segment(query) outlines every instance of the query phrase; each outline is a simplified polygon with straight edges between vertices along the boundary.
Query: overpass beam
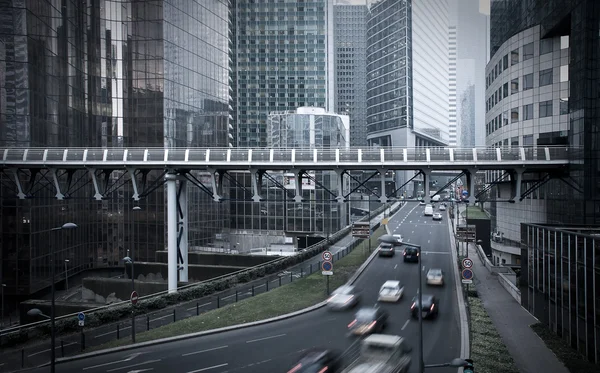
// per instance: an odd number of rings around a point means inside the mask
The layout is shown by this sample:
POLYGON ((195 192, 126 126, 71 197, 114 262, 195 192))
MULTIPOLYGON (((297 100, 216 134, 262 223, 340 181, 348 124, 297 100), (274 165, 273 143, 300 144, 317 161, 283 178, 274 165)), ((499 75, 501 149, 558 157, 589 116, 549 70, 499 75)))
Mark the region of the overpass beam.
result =
POLYGON ((386 174, 388 170, 383 168, 379 170, 380 178, 380 195, 379 199, 380 203, 387 203, 388 200, 385 185, 385 180, 386 174))
POLYGON ((251 174, 253 195, 252 198, 253 201, 258 203, 259 202, 263 199, 261 195, 262 193, 263 176, 265 172, 264 170, 250 169, 251 174))
POLYGON ((421 173, 423 178, 424 188, 424 196, 423 200, 427 203, 431 203, 430 191, 429 180, 430 182, 431 170, 426 169, 428 170, 420 170, 421 173))
POLYGON ((521 194, 522 180, 524 171, 525 170, 521 169, 508 170, 510 175, 511 185, 511 196, 510 201, 514 202, 521 199, 521 194))
POLYGON ((344 196, 344 178, 345 170, 336 169, 335 172, 336 172, 338 185, 337 186, 338 191, 336 199, 338 203, 342 203, 346 202, 346 200, 344 196))
POLYGON ((468 205, 473 206, 475 203, 475 176, 477 172, 477 169, 468 169, 463 171, 465 173, 467 184, 469 196, 468 203, 468 205))
POLYGON ((188 207, 187 184, 187 180, 184 178, 179 178, 179 189, 177 197, 178 217, 178 239, 177 243, 178 249, 178 269, 181 270, 179 277, 181 282, 188 282, 188 207), (180 263, 181 267, 179 267, 180 263))
POLYGON ((178 257, 178 226, 177 195, 177 177, 174 172, 170 172, 165 176, 167 187, 167 205, 168 247, 168 292, 173 293, 177 292, 178 257))

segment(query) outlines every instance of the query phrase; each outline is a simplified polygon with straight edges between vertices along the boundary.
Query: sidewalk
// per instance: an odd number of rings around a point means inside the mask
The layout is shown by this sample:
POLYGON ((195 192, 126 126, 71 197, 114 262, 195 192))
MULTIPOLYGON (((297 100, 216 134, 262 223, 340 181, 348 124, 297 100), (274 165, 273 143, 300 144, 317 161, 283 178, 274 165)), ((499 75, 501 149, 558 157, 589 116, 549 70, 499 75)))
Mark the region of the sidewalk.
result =
MULTIPOLYGON (((502 286, 499 282, 497 276, 489 272, 476 252, 475 244, 471 243, 469 247, 470 258, 473 262, 474 282, 479 297, 514 361, 520 373, 569 373, 565 367, 530 327, 530 325, 539 322, 524 309, 502 286)), ((465 245, 461 244, 461 252, 465 245)))

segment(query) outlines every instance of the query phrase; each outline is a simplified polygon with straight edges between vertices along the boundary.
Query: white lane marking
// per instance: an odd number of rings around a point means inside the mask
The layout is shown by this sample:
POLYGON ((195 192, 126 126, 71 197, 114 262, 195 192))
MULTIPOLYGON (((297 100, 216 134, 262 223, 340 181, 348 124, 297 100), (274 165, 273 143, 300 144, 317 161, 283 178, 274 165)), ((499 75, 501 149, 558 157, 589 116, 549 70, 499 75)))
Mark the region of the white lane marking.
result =
MULTIPOLYGON (((199 308, 201 308, 211 304, 213 302, 209 302, 201 305, 198 305, 199 308)), ((192 308, 188 308, 187 311, 194 310, 197 308, 195 307, 190 307, 192 308)))
POLYGON ((246 343, 251 343, 266 340, 280 337, 285 336, 287 335, 285 334, 281 334, 279 335, 271 336, 257 339, 246 341, 246 343))
MULTIPOLYGON (((94 338, 97 338, 112 334, 116 333, 116 330, 112 330, 114 331, 107 332, 99 335, 94 336, 94 338)), ((131 328, 131 326, 128 326, 120 328, 120 331, 126 330, 131 328)))
POLYGON ((133 354, 128 357, 124 359, 110 362, 92 366, 83 368, 82 370, 85 370, 92 369, 105 366, 112 365, 120 363, 125 362, 132 360, 138 356, 142 354, 143 353, 135 353, 137 354, 133 354))
POLYGON ((221 349, 228 348, 228 345, 224 345, 226 346, 222 346, 208 349, 192 352, 190 353, 182 354, 182 356, 189 356, 207 352, 213 351, 221 349))
POLYGON ((428 240, 427 242, 429 245, 430 241, 430 240, 428 240))
POLYGON ((143 365, 151 364, 154 363, 162 361, 160 360, 162 359, 158 359, 154 360, 151 360, 144 362, 127 366, 116 368, 112 368, 114 369, 107 370, 107 372, 111 372, 125 369, 132 368, 143 365))
POLYGON ((406 240, 406 242, 410 242, 410 238, 406 240))
MULTIPOLYGON (((30 354, 27 356, 30 357, 35 356, 44 353, 52 351, 50 350, 52 349, 47 349, 45 350, 30 354)), ((64 344, 64 347, 77 344, 77 342, 70 342, 72 343, 64 344)), ((55 347, 55 350, 61 347, 60 345, 59 345, 55 347)))
MULTIPOLYGON (((238 293, 238 297, 241 296, 251 294, 251 291, 248 291, 244 293, 238 293)), ((236 294, 234 294, 227 296, 220 299, 226 299, 231 298, 236 296, 236 294)))
POLYGON ((428 251, 423 252, 427 255, 430 254, 435 254, 450 255, 450 253, 448 252, 438 252, 428 251))
POLYGON ((425 271, 425 266, 423 266, 422 269, 422 271, 425 271))
POLYGON ((401 329, 402 331, 406 328, 410 321, 410 319, 408 319, 404 324, 401 329))
POLYGON ((398 265, 396 264, 395 263, 394 269, 396 269, 398 265))
POLYGON ((223 363, 225 364, 221 364, 209 367, 199 369, 188 372, 186 373, 194 373, 201 372, 218 368, 227 366, 229 364, 227 363, 223 363))
POLYGON ((154 319, 151 319, 150 322, 153 322, 158 320, 163 319, 167 317, 172 317, 172 315, 170 314, 166 315, 163 316, 159 317, 158 317, 154 319))
POLYGON ((154 368, 145 368, 147 369, 135 370, 130 371, 127 373, 140 373, 148 371, 154 370, 154 368))
POLYGON ((414 232, 414 231, 415 230, 411 231, 411 234, 415 233, 414 232))

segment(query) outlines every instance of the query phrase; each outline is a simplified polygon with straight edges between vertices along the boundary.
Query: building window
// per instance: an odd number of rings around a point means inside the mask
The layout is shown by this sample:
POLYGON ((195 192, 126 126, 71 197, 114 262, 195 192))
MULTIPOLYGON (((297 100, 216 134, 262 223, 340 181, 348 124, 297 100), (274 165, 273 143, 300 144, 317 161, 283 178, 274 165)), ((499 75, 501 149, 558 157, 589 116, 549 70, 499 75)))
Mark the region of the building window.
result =
POLYGON ((568 98, 561 98, 559 102, 559 105, 560 115, 568 114, 568 98))
POLYGON ((539 117, 541 118, 548 117, 552 116, 552 101, 550 100, 548 101, 540 102, 539 105, 539 117))
POLYGON ((553 50, 553 39, 541 39, 540 42, 540 55, 551 53, 553 50))
POLYGON ((520 50, 516 49, 511 52, 511 66, 515 65, 519 63, 519 51, 520 50))
POLYGON ((503 57, 503 63, 504 69, 507 69, 509 67, 508 62, 508 54, 503 57))
POLYGON ((516 108, 512 108, 511 111, 511 123, 514 123, 519 121, 519 111, 518 107, 516 108))
POLYGON ((523 137, 523 146, 532 146, 534 145, 533 140, 533 135, 526 135, 524 136, 523 137))
POLYGON ((505 83, 503 86, 503 98, 506 98, 508 95, 508 83, 505 83))
POLYGON ((565 36, 561 36, 560 41, 560 47, 561 49, 565 49, 569 48, 569 36, 567 35, 565 36))
POLYGON ((553 82, 552 76, 553 70, 551 67, 550 69, 542 70, 539 73, 539 87, 544 86, 552 84, 553 82))
POLYGON ((503 112, 503 126, 504 126, 508 125, 509 121, 508 110, 507 110, 503 112))
POLYGON ((534 54, 534 46, 533 42, 523 46, 523 61, 533 58, 534 54))
POLYGON ((523 105, 523 120, 528 120, 533 119, 533 104, 523 105))
POLYGON ((524 75, 523 78, 523 90, 533 89, 533 73, 529 73, 531 74, 524 75))
POLYGON ((519 138, 517 137, 512 137, 511 140, 511 146, 517 146, 518 148, 519 144, 519 138))
POLYGON ((560 66, 560 82, 568 82, 569 80, 569 66, 567 65, 562 65, 564 66, 560 66))
POLYGON ((519 78, 516 78, 511 81, 511 94, 513 94, 518 93, 519 89, 519 78))

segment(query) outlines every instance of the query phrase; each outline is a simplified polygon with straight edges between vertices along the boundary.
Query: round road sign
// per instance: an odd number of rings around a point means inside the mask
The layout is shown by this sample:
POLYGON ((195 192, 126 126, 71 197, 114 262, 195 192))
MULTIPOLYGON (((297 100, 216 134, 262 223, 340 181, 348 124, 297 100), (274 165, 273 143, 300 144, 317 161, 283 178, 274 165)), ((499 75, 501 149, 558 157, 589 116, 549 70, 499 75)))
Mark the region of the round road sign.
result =
POLYGON ((325 251, 324 253, 323 251, 322 257, 324 261, 331 261, 332 259, 332 253, 329 251, 325 251))
POLYGON ((322 264, 322 270, 325 271, 331 271, 333 267, 332 263, 329 261, 324 261, 322 264))
POLYGON ((84 321, 85 319, 85 314, 83 312, 79 312, 77 318, 78 316, 78 320, 80 321, 84 321))
POLYGON ((463 279, 470 280, 474 279, 473 278, 473 271, 471 269, 465 268, 464 270, 463 268, 462 275, 463 279))
POLYGON ((464 258, 462 262, 463 266, 463 268, 467 268, 468 269, 473 267, 473 263, 471 259, 469 258, 464 258))
POLYGON ((136 305, 138 301, 138 293, 135 291, 134 290, 131 294, 130 298, 132 305, 136 305))
POLYGON ((463 189, 462 194, 464 197, 468 197, 469 196, 469 192, 466 190, 464 190, 463 189))

